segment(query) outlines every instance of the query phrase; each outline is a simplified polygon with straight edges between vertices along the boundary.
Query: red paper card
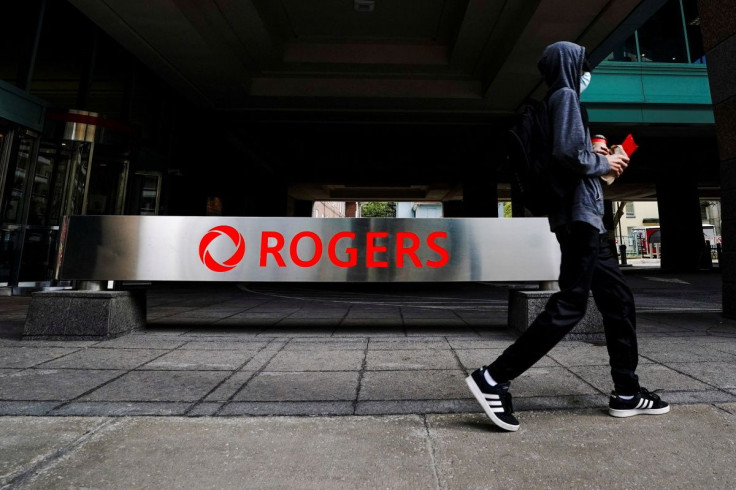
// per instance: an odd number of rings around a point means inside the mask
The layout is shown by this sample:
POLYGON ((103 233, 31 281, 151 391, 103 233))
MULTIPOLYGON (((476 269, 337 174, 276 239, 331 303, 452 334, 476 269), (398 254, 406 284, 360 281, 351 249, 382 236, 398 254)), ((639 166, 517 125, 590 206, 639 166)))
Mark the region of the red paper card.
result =
POLYGON ((621 145, 624 150, 629 157, 631 157, 638 147, 634 140, 632 135, 630 133, 626 138, 621 145))

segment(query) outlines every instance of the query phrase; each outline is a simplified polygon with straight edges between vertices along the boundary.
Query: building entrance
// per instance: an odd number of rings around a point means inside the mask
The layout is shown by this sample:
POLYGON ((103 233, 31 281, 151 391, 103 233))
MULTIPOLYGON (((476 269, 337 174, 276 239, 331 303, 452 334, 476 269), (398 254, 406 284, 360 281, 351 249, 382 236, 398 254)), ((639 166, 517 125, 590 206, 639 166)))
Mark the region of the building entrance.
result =
POLYGON ((13 288, 50 286, 55 271, 62 216, 80 213, 83 203, 91 150, 91 143, 68 140, 42 140, 39 134, 28 130, 17 129, 3 139, 2 184, 2 196, 0 200, 0 285, 13 288))

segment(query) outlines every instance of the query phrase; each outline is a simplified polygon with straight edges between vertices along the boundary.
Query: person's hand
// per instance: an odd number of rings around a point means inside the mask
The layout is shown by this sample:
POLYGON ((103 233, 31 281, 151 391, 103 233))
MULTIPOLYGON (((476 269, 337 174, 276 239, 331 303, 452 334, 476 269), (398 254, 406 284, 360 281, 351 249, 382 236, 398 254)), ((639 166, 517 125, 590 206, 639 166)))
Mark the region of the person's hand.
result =
POLYGON ((611 155, 604 155, 608 161, 611 172, 616 176, 616 178, 620 177, 623 172, 627 167, 629 162, 629 158, 625 156, 618 154, 611 155))
POLYGON ((604 145, 598 147, 594 146, 594 153, 595 153, 606 156, 610 154, 610 151, 608 147, 604 144, 604 145))

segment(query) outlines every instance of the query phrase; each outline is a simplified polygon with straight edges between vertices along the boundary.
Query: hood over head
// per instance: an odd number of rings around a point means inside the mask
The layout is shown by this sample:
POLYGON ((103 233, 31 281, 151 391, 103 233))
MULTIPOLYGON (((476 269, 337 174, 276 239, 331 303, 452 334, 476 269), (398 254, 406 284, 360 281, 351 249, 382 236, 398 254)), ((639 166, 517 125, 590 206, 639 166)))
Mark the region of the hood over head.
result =
POLYGON ((562 88, 568 88, 573 89, 578 94, 580 90, 580 75, 585 63, 585 48, 574 43, 562 41, 549 45, 544 51, 537 65, 539 70, 544 77, 550 91, 555 91, 562 88))

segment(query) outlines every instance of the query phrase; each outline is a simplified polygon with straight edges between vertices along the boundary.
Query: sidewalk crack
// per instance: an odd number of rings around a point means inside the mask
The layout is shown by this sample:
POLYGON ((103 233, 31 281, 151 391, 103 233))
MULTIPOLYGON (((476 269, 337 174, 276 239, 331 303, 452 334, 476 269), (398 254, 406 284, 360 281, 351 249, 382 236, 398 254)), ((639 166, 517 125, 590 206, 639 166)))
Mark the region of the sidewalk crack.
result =
POLYGON ((74 441, 55 450, 33 463, 29 467, 20 470, 10 477, 4 485, 0 486, 0 490, 7 490, 21 486, 29 483, 42 473, 52 468, 69 457, 83 446, 94 437, 102 432, 113 429, 124 422, 126 418, 109 418, 85 433, 74 441))
POLYGON ((431 433, 429 427, 426 414, 422 415, 423 424, 425 429, 426 437, 427 448, 429 453, 431 463, 435 486, 438 489, 444 490, 448 487, 442 484, 439 477, 439 472, 437 466, 436 450, 432 441, 431 433))

